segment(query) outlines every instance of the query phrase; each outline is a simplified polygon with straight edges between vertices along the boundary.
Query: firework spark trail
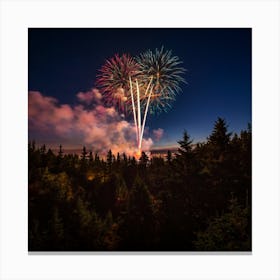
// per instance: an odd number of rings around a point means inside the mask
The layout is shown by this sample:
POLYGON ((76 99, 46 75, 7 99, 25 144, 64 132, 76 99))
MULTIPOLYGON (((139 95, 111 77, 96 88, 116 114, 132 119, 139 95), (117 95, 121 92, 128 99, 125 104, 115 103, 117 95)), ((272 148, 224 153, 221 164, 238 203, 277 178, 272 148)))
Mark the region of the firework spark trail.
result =
POLYGON ((149 106, 151 96, 153 88, 152 86, 149 93, 148 100, 146 106, 145 112, 144 115, 142 129, 140 139, 140 148, 141 150, 143 135, 145 126, 147 114, 149 106))
POLYGON ((139 141, 138 129, 136 115, 134 100, 133 94, 133 90, 131 78, 129 75, 130 89, 131 95, 131 99, 133 111, 134 120, 136 131, 137 144, 139 141))
POLYGON ((146 96, 150 87, 153 80, 153 76, 151 76, 150 80, 145 92, 145 96, 146 96))
POLYGON ((144 134, 144 132, 146 120, 148 109, 150 101, 151 94, 153 89, 153 87, 151 87, 151 84, 153 80, 153 76, 151 76, 150 80, 145 92, 145 95, 146 97, 149 90, 150 88, 150 90, 147 103, 146 102, 146 106, 143 120, 142 125, 142 127, 140 137, 140 150, 142 146, 143 132, 144 134))
POLYGON ((141 127, 141 115, 140 98, 140 93, 138 81, 136 78, 136 82, 137 98, 137 102, 138 118, 138 135, 139 139, 138 144, 138 148, 140 151, 141 145, 140 139, 141 127))

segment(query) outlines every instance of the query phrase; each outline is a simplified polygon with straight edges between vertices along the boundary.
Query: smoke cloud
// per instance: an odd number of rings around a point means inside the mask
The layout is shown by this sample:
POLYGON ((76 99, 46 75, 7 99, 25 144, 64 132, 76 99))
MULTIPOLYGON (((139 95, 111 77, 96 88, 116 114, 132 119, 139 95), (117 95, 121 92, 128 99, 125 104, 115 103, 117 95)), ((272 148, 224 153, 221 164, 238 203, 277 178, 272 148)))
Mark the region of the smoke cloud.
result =
POLYGON ((100 103, 102 98, 102 96, 100 92, 96 89, 91 89, 93 90, 83 93, 85 92, 80 92, 76 95, 79 101, 88 105, 93 103, 94 102, 100 103))
MULTIPOLYGON (((28 112, 29 122, 29 137, 38 136, 45 141, 55 143, 70 143, 74 146, 79 147, 83 145, 101 154, 106 154, 110 148, 114 154, 124 152, 129 155, 134 155, 137 149, 135 128, 133 124, 123 119, 123 116, 118 113, 114 107, 107 107, 102 104, 102 96, 96 88, 86 92, 79 92, 76 96, 78 101, 78 105, 72 106, 68 104, 60 104, 58 100, 52 97, 46 96, 37 91, 29 91, 29 108, 28 112)), ((143 138, 142 146, 144 151, 149 151, 153 144, 152 137, 143 138)), ((162 128, 152 131, 156 141, 164 134, 162 128)))

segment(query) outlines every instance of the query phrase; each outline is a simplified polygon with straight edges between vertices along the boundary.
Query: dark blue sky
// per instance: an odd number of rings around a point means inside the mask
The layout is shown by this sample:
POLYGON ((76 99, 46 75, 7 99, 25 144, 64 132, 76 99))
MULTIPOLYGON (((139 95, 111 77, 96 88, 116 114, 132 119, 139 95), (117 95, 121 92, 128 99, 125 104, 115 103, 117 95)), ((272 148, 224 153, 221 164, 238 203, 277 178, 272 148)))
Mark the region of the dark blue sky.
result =
POLYGON ((52 96, 58 99, 60 103, 75 104, 76 100, 76 94, 80 91, 87 91, 94 86, 96 74, 106 59, 112 57, 115 53, 137 55, 145 50, 159 48, 163 45, 166 49, 170 49, 184 62, 183 66, 188 70, 185 76, 188 84, 182 86, 182 91, 173 104, 173 108, 167 113, 162 113, 157 116, 149 116, 146 125, 149 129, 164 128, 164 136, 158 145, 172 145, 182 137, 185 128, 196 142, 203 140, 211 133, 214 122, 218 117, 225 118, 229 126, 229 130, 237 133, 246 128, 251 119, 251 29, 242 28, 225 28, 185 29, 178 29, 29 29, 29 78, 29 90, 39 91, 48 96, 52 96))

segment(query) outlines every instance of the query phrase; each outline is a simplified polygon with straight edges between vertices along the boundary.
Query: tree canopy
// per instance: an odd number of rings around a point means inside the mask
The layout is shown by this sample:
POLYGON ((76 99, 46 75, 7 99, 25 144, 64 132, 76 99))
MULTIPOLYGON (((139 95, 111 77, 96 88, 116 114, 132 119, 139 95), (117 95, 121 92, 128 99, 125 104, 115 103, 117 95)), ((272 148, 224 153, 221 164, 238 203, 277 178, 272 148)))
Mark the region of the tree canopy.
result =
POLYGON ((28 223, 28 247, 30 251, 189 251, 251 251, 251 183, 252 158, 251 149, 252 133, 250 125, 238 134, 229 132, 226 121, 219 117, 214 124, 213 130, 205 142, 195 144, 187 131, 183 132, 182 139, 178 140, 178 149, 175 154, 168 150, 163 157, 149 157, 144 151, 138 161, 124 153, 114 155, 110 149, 104 158, 95 151, 89 151, 82 146, 80 155, 66 154, 61 144, 57 153, 43 145, 38 147, 33 140, 28 146, 28 208, 29 212, 28 223))

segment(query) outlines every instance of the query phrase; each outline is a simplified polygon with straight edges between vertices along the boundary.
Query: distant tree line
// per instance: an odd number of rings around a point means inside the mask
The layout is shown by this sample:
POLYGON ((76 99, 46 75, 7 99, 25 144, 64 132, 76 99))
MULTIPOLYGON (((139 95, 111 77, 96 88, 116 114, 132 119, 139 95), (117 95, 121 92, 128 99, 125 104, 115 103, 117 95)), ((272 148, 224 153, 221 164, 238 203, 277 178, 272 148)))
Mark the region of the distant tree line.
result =
POLYGON ((143 152, 139 161, 123 153, 115 155, 109 150, 105 160, 97 154, 82 148, 81 155, 65 154, 61 145, 57 155, 45 146, 37 147, 33 141, 28 144, 29 173, 28 196, 28 246, 30 251, 205 251, 251 251, 251 175, 252 157, 251 152, 252 134, 250 125, 238 135, 229 133, 225 119, 218 118, 211 133, 206 142, 194 144, 188 132, 184 131, 182 139, 178 141, 179 147, 175 157, 168 151, 166 158, 150 158, 143 152))

